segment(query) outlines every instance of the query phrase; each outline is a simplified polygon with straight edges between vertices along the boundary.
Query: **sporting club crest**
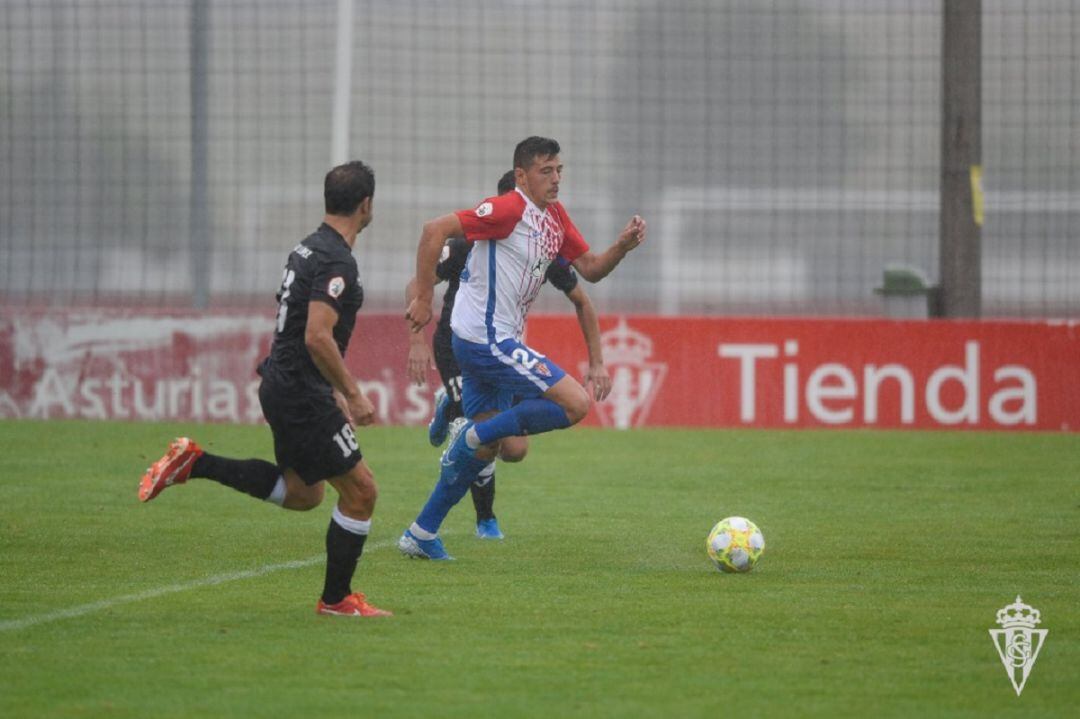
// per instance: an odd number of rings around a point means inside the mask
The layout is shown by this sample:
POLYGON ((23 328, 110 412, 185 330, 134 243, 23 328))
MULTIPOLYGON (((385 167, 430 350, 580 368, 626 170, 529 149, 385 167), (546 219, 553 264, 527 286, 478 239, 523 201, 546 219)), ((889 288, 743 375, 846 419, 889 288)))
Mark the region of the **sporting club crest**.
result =
POLYGON ((1015 602, 998 611, 996 620, 1003 628, 989 630, 1002 662, 1018 697, 1022 691, 1048 633, 1047 629, 1035 629, 1036 625, 1041 623, 1040 610, 1023 603, 1019 594, 1015 602))
MULTIPOLYGON (((612 391, 606 399, 596 405, 602 424, 622 429, 643 426, 648 418, 649 412, 667 373, 667 364, 650 360, 653 354, 653 341, 649 336, 628 326, 626 319, 621 317, 617 326, 601 334, 601 343, 605 362, 612 379, 612 391)), ((588 371, 588 363, 581 363, 582 374, 588 371)))

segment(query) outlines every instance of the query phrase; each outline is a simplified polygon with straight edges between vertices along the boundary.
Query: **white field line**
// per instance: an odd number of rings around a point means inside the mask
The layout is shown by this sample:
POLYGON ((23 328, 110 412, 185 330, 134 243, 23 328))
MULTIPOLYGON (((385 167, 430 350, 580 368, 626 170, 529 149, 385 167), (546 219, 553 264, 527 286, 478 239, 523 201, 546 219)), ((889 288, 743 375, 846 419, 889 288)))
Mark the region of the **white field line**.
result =
MULTIPOLYGON (((214 575, 189 582, 164 586, 139 592, 101 600, 56 611, 0 622, 0 632, 13 631, 59 620, 83 616, 126 604, 145 601, 167 595, 237 581, 259 577, 280 571, 308 567, 325 561, 325 554, 320 554, 309 558, 268 565, 252 569, 214 575)), ((377 542, 365 547, 365 553, 395 545, 397 540, 377 542)))

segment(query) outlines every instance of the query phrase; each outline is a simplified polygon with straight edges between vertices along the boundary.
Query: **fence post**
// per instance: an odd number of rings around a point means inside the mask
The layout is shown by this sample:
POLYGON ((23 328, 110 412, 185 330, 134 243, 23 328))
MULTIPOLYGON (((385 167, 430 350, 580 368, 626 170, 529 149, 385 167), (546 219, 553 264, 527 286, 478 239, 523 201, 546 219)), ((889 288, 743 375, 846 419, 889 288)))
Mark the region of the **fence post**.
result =
POLYGON ((351 72, 353 56, 353 0, 338 0, 336 44, 336 59, 331 136, 331 167, 336 166, 349 160, 349 137, 351 109, 350 105, 351 89, 351 72))
POLYGON ((212 242, 209 212, 208 157, 208 91, 207 87, 209 35, 209 13, 208 0, 191 0, 190 21, 190 73, 191 141, 190 217, 191 248, 192 300, 194 308, 203 309, 209 305, 212 242))
POLYGON ((942 62, 942 99, 939 264, 940 309, 943 316, 978 318, 981 312, 981 263, 980 230, 982 222, 981 132, 981 0, 943 0, 942 62))

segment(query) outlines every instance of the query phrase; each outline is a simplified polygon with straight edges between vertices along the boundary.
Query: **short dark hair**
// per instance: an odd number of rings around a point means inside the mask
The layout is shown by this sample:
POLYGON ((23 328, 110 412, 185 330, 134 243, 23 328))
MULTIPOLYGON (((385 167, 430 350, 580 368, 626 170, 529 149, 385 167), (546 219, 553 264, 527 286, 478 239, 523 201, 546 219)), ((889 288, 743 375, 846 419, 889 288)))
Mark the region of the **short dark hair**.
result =
POLYGON ((501 195, 505 194, 515 189, 516 185, 515 172, 512 168, 504 174, 499 180, 497 186, 497 193, 501 195))
POLYGON ((536 136, 531 136, 520 142, 515 148, 513 164, 515 168, 529 169, 536 157, 551 157, 560 153, 560 144, 554 139, 536 136))
POLYGON ((352 215, 366 198, 373 197, 375 186, 375 179, 373 170, 363 162, 356 160, 334 167, 325 175, 324 190, 325 212, 330 215, 343 216, 352 215))

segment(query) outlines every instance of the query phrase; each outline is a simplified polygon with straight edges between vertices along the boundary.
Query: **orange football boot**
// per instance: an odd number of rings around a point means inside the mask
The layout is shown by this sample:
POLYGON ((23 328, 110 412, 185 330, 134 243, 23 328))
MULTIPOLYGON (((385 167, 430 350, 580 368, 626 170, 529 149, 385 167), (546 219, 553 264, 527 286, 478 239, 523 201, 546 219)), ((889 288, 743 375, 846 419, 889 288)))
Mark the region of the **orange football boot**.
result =
POLYGON ((347 596, 339 603, 328 605, 320 598, 316 607, 316 613, 324 615, 374 617, 381 616, 393 616, 392 612, 378 608, 367 602, 364 593, 354 593, 347 596))
POLYGON ((185 483, 189 478, 193 464, 204 452, 194 441, 186 437, 180 437, 172 442, 167 453, 152 465, 142 477, 139 489, 139 501, 148 502, 169 486, 185 483))

